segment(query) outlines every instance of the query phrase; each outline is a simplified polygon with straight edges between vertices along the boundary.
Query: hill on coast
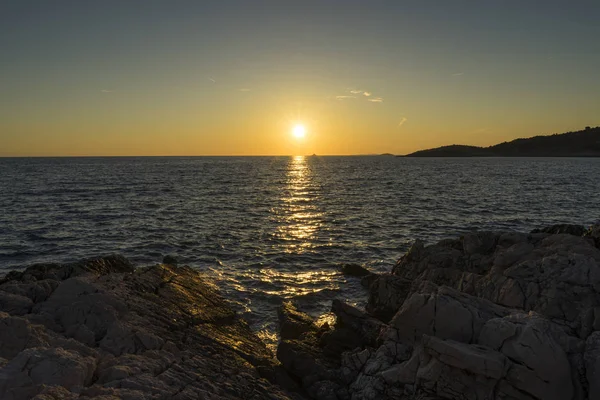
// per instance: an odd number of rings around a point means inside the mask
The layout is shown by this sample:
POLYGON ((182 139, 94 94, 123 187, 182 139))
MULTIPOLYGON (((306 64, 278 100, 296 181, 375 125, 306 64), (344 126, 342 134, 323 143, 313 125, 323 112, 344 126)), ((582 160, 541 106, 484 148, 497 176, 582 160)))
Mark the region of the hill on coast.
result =
POLYGON ((408 157, 546 157, 596 157, 600 156, 600 127, 588 128, 583 130, 558 134, 519 139, 487 147, 482 147, 463 145, 453 145, 418 151, 405 156, 408 157))

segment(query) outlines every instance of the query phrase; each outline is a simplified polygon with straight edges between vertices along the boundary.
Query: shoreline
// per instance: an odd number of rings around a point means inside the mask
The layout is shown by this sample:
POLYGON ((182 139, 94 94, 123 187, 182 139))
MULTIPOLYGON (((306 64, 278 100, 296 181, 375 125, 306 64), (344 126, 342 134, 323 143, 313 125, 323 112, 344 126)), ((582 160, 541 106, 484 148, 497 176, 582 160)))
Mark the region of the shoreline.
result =
POLYGON ((375 274, 357 265, 343 265, 342 272, 359 278, 368 290, 367 308, 362 311, 336 299, 331 306, 337 321, 319 324, 287 302, 278 311, 281 339, 275 356, 229 305, 227 300, 198 272, 166 258, 161 265, 136 268, 124 257, 110 256, 69 264, 43 264, 8 273, 0 282, 0 399, 140 398, 373 399, 594 399, 600 394, 600 224, 589 229, 576 225, 560 225, 527 233, 477 232, 427 245, 417 240, 389 273, 375 274))

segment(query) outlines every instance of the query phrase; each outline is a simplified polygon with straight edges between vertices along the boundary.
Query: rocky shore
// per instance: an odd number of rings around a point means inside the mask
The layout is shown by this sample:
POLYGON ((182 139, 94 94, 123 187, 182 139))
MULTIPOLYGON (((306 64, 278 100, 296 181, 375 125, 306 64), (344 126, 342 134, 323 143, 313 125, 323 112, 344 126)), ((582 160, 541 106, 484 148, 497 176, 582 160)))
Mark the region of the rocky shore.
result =
POLYGON ((192 269, 165 264, 136 270, 126 258, 114 256, 68 265, 37 265, 20 272, 9 273, 0 284, 0 399, 163 399, 287 399, 291 397, 261 376, 285 383, 285 373, 276 364, 266 347, 235 314, 214 288, 202 280, 200 275, 192 269))
POLYGON ((509 400, 600 399, 600 225, 587 230, 580 226, 562 225, 533 232, 529 234, 480 232, 426 246, 419 241, 399 260, 389 275, 369 274, 362 278, 370 293, 366 313, 341 302, 333 302, 332 310, 337 319, 334 327, 318 327, 288 304, 281 309, 282 339, 277 356, 286 370, 301 383, 308 396, 315 399, 438 399, 509 400))
POLYGON ((362 311, 340 301, 332 302, 335 325, 319 325, 288 302, 280 308, 281 341, 275 357, 198 272, 167 259, 161 265, 136 269, 125 257, 113 256, 66 265, 50 264, 32 266, 22 272, 11 272, 0 281, 0 399, 317 399, 321 400, 372 399, 600 399, 600 225, 587 229, 578 226, 562 225, 528 233, 477 232, 427 246, 418 240, 388 274, 375 275, 359 266, 343 265, 341 271, 361 279, 369 294, 367 309, 362 311))

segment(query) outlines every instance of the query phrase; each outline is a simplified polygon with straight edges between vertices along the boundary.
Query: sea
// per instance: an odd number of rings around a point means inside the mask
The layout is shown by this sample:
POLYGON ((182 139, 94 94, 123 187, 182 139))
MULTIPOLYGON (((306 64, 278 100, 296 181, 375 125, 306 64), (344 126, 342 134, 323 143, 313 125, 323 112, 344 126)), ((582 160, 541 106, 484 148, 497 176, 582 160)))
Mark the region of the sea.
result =
POLYGON ((293 157, 132 157, 96 158, 0 158, 0 274, 42 262, 71 262, 86 258, 118 253, 127 257, 139 266, 158 264, 165 255, 174 255, 183 263, 200 270, 206 279, 217 285, 236 310, 271 347, 277 342, 277 307, 284 301, 293 301, 299 309, 315 317, 326 318, 333 299, 340 299, 362 308, 367 295, 358 278, 342 276, 338 267, 344 263, 360 264, 375 272, 387 272, 417 238, 429 243, 475 230, 527 231, 558 223, 590 224, 600 219, 600 158, 410 158, 387 156, 297 156, 293 157))

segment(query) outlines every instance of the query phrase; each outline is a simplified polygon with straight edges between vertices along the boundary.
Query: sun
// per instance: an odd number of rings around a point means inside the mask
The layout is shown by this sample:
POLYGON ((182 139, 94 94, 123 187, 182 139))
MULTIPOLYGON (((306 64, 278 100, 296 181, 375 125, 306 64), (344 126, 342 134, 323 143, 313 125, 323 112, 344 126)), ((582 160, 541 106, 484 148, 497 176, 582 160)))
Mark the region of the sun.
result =
POLYGON ((292 130, 292 134, 295 138, 299 139, 303 139, 306 135, 306 129, 304 125, 300 124, 296 124, 293 128, 292 130))

